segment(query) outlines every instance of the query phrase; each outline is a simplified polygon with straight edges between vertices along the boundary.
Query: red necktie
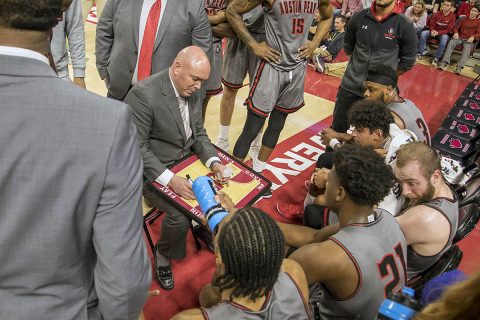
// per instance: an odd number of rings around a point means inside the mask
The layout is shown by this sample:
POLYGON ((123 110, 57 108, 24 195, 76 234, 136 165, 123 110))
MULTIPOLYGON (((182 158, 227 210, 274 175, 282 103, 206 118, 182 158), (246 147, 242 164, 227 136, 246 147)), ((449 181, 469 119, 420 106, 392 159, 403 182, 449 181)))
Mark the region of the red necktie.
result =
POLYGON ((161 10, 161 0, 157 0, 150 9, 149 13, 145 27, 139 58, 137 75, 138 81, 140 81, 147 77, 151 76, 151 71, 153 50, 155 42, 161 10))

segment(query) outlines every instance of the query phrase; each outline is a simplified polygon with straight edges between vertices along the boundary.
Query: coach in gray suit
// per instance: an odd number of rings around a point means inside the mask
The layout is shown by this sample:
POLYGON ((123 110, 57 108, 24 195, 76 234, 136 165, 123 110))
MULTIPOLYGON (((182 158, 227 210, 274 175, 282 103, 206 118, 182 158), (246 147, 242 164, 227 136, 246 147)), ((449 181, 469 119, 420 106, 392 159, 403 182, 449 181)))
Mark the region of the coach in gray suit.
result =
MULTIPOLYGON (((97 25, 96 38, 96 65, 100 76, 106 83, 109 96, 120 100, 124 98, 131 86, 137 83, 139 54, 142 44, 146 22, 150 9, 155 0, 108 0, 97 25)), ((212 39, 211 28, 205 10, 203 0, 161 0, 160 20, 156 36, 151 63, 151 74, 155 74, 169 67, 180 50, 191 45, 200 46, 211 58, 211 49, 212 39)))
POLYGON ((45 54, 48 50, 47 32, 61 15, 61 0, 0 0, 0 260, 0 319, 137 319, 146 298, 151 279, 151 271, 142 232, 141 192, 142 184, 142 166, 135 129, 128 106, 95 95, 61 80, 50 67, 45 54))
MULTIPOLYGON (((170 266, 169 259, 182 259, 185 255, 185 244, 187 232, 190 226, 190 220, 175 208, 164 201, 148 187, 150 182, 155 181, 165 186, 169 185, 181 196, 187 199, 194 199, 193 193, 190 182, 184 177, 178 176, 169 170, 168 166, 188 155, 193 153, 197 154, 201 161, 214 172, 216 177, 223 174, 224 167, 207 135, 202 123, 201 93, 199 91, 203 82, 208 79, 210 71, 210 64, 207 56, 199 47, 191 46, 182 50, 175 59, 171 67, 138 83, 129 93, 125 100, 131 107, 133 111, 133 117, 138 129, 141 151, 144 161, 144 176, 148 181, 144 188, 144 195, 147 201, 166 212, 166 217, 162 224, 161 237, 155 248, 155 267, 157 278, 164 289, 169 290, 173 288, 173 276, 170 266)), ((226 178, 221 180, 222 184, 226 182, 226 178)))

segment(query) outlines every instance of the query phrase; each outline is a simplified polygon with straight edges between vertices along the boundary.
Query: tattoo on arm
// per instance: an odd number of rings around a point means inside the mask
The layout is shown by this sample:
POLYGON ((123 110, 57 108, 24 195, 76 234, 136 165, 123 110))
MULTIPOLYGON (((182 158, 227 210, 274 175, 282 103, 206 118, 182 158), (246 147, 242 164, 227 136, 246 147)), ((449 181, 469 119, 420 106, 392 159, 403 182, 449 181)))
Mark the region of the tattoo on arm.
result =
POLYGON ((250 11, 263 2, 265 0, 233 0, 228 6, 226 12, 226 16, 229 23, 235 32, 238 37, 246 44, 251 48, 253 46, 258 43, 256 41, 246 27, 242 17, 242 13, 243 14, 250 11))

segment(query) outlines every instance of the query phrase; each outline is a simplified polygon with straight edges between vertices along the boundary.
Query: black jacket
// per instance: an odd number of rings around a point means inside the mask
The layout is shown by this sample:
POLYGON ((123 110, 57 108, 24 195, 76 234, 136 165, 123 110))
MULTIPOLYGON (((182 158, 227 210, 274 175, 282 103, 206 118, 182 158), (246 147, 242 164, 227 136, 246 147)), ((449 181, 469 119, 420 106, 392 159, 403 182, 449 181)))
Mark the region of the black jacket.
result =
POLYGON ((380 21, 376 19, 371 11, 375 4, 373 3, 371 8, 365 9, 354 14, 347 25, 344 41, 344 48, 345 52, 350 58, 345 74, 340 85, 343 89, 359 96, 363 96, 363 83, 366 78, 369 66, 378 64, 391 66, 395 70, 400 69, 405 71, 411 69, 415 63, 417 50, 417 39, 415 30, 412 23, 405 15, 393 12, 380 21))

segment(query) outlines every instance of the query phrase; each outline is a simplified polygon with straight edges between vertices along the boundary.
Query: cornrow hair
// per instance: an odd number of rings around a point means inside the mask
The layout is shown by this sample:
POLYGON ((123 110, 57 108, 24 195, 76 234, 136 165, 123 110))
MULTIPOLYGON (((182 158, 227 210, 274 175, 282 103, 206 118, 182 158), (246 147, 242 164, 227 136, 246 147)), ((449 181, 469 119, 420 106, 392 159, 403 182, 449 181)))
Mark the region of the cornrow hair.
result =
POLYGON ((218 245, 222 261, 225 267, 225 273, 217 278, 215 285, 219 286, 221 290, 233 288, 230 299, 237 297, 249 297, 253 300, 266 295, 271 291, 278 278, 284 255, 285 240, 283 235, 275 221, 260 209, 251 207, 245 207, 237 211, 229 222, 223 225, 219 232, 218 245))

